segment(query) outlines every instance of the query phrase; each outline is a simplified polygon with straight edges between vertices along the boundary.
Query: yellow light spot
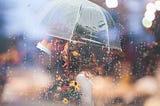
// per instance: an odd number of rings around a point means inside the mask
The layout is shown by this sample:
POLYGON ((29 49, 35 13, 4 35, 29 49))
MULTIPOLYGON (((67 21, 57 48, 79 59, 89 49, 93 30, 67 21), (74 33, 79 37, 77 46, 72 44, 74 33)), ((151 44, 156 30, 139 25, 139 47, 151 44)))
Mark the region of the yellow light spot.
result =
POLYGON ((152 25, 152 21, 150 21, 144 17, 142 21, 143 26, 146 28, 150 28, 152 25))
POLYGON ((74 51, 72 52, 73 56, 77 57, 81 55, 76 51, 74 51))

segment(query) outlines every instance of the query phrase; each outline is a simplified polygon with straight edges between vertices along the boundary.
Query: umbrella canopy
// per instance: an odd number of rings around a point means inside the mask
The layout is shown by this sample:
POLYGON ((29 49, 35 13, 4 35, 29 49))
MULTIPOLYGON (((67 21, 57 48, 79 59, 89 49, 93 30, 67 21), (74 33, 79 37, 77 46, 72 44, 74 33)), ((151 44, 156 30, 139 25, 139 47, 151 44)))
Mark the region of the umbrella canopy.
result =
POLYGON ((120 39, 114 39, 114 41, 109 37, 113 35, 108 35, 108 27, 112 24, 114 23, 112 18, 108 12, 99 6, 87 0, 54 0, 48 2, 41 11, 39 15, 37 17, 41 24, 42 25, 46 27, 47 31, 46 35, 52 36, 71 41, 78 41, 82 43, 84 43, 89 42, 94 43, 110 48, 110 47, 118 49, 121 49, 120 44, 120 39), (116 42, 116 44, 112 45, 110 45, 110 40, 112 40, 112 42, 116 42))

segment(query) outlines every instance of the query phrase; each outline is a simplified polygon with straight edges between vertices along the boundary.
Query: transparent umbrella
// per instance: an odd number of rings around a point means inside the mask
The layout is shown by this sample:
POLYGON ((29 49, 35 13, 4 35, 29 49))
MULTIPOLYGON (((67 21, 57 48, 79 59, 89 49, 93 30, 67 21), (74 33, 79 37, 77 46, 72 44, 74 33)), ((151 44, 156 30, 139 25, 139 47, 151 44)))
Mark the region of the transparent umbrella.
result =
POLYGON ((111 44, 113 44, 113 40, 110 45, 110 36, 113 36, 108 34, 108 27, 114 22, 112 18, 108 12, 99 6, 87 0, 54 0, 49 2, 45 4, 44 3, 44 7, 37 16, 38 17, 38 21, 47 29, 46 34, 47 35, 71 41, 77 41, 81 43, 85 43, 88 42, 98 44, 108 48, 112 48, 121 49, 120 44, 120 39, 115 39, 116 44, 112 45, 111 44))

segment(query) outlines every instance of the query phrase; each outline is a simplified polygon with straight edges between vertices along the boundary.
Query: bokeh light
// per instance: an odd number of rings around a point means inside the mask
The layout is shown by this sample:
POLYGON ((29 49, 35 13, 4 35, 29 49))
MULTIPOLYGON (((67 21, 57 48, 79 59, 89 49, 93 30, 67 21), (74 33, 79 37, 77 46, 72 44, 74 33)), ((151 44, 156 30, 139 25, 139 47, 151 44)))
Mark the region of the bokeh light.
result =
POLYGON ((158 12, 159 10, 160 12, 160 0, 156 0, 158 1, 155 1, 155 6, 158 12))
POLYGON ((150 28, 152 25, 152 21, 150 21, 144 17, 142 21, 143 26, 146 28, 150 28))
POLYGON ((145 14, 145 18, 150 21, 153 21, 155 18, 155 14, 154 13, 150 11, 146 11, 145 14))
POLYGON ((106 0, 106 6, 109 8, 114 8, 118 7, 118 1, 116 0, 106 0))
POLYGON ((151 2, 146 5, 146 10, 149 11, 153 12, 153 14, 156 10, 156 8, 154 4, 155 3, 151 3, 151 2))

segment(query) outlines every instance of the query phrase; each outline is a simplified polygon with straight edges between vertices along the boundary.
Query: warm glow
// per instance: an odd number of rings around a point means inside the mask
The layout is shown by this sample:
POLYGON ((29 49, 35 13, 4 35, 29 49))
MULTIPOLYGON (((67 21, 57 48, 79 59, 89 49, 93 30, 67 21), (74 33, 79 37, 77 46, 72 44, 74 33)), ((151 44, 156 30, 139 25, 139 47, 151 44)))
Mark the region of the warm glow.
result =
POLYGON ((156 0, 158 1, 155 1, 155 6, 158 12, 159 10, 160 12, 160 0, 156 0))
POLYGON ((149 11, 153 12, 154 14, 156 11, 156 5, 155 7, 154 3, 148 3, 146 7, 146 10, 149 11))
POLYGON ((155 14, 150 11, 146 11, 145 14, 145 18, 150 21, 153 21, 155 18, 155 14))
POLYGON ((152 21, 150 21, 144 17, 142 21, 143 26, 146 28, 150 28, 152 25, 152 21))
POLYGON ((109 8, 114 8, 118 7, 118 1, 116 0, 106 0, 106 6, 109 8))

